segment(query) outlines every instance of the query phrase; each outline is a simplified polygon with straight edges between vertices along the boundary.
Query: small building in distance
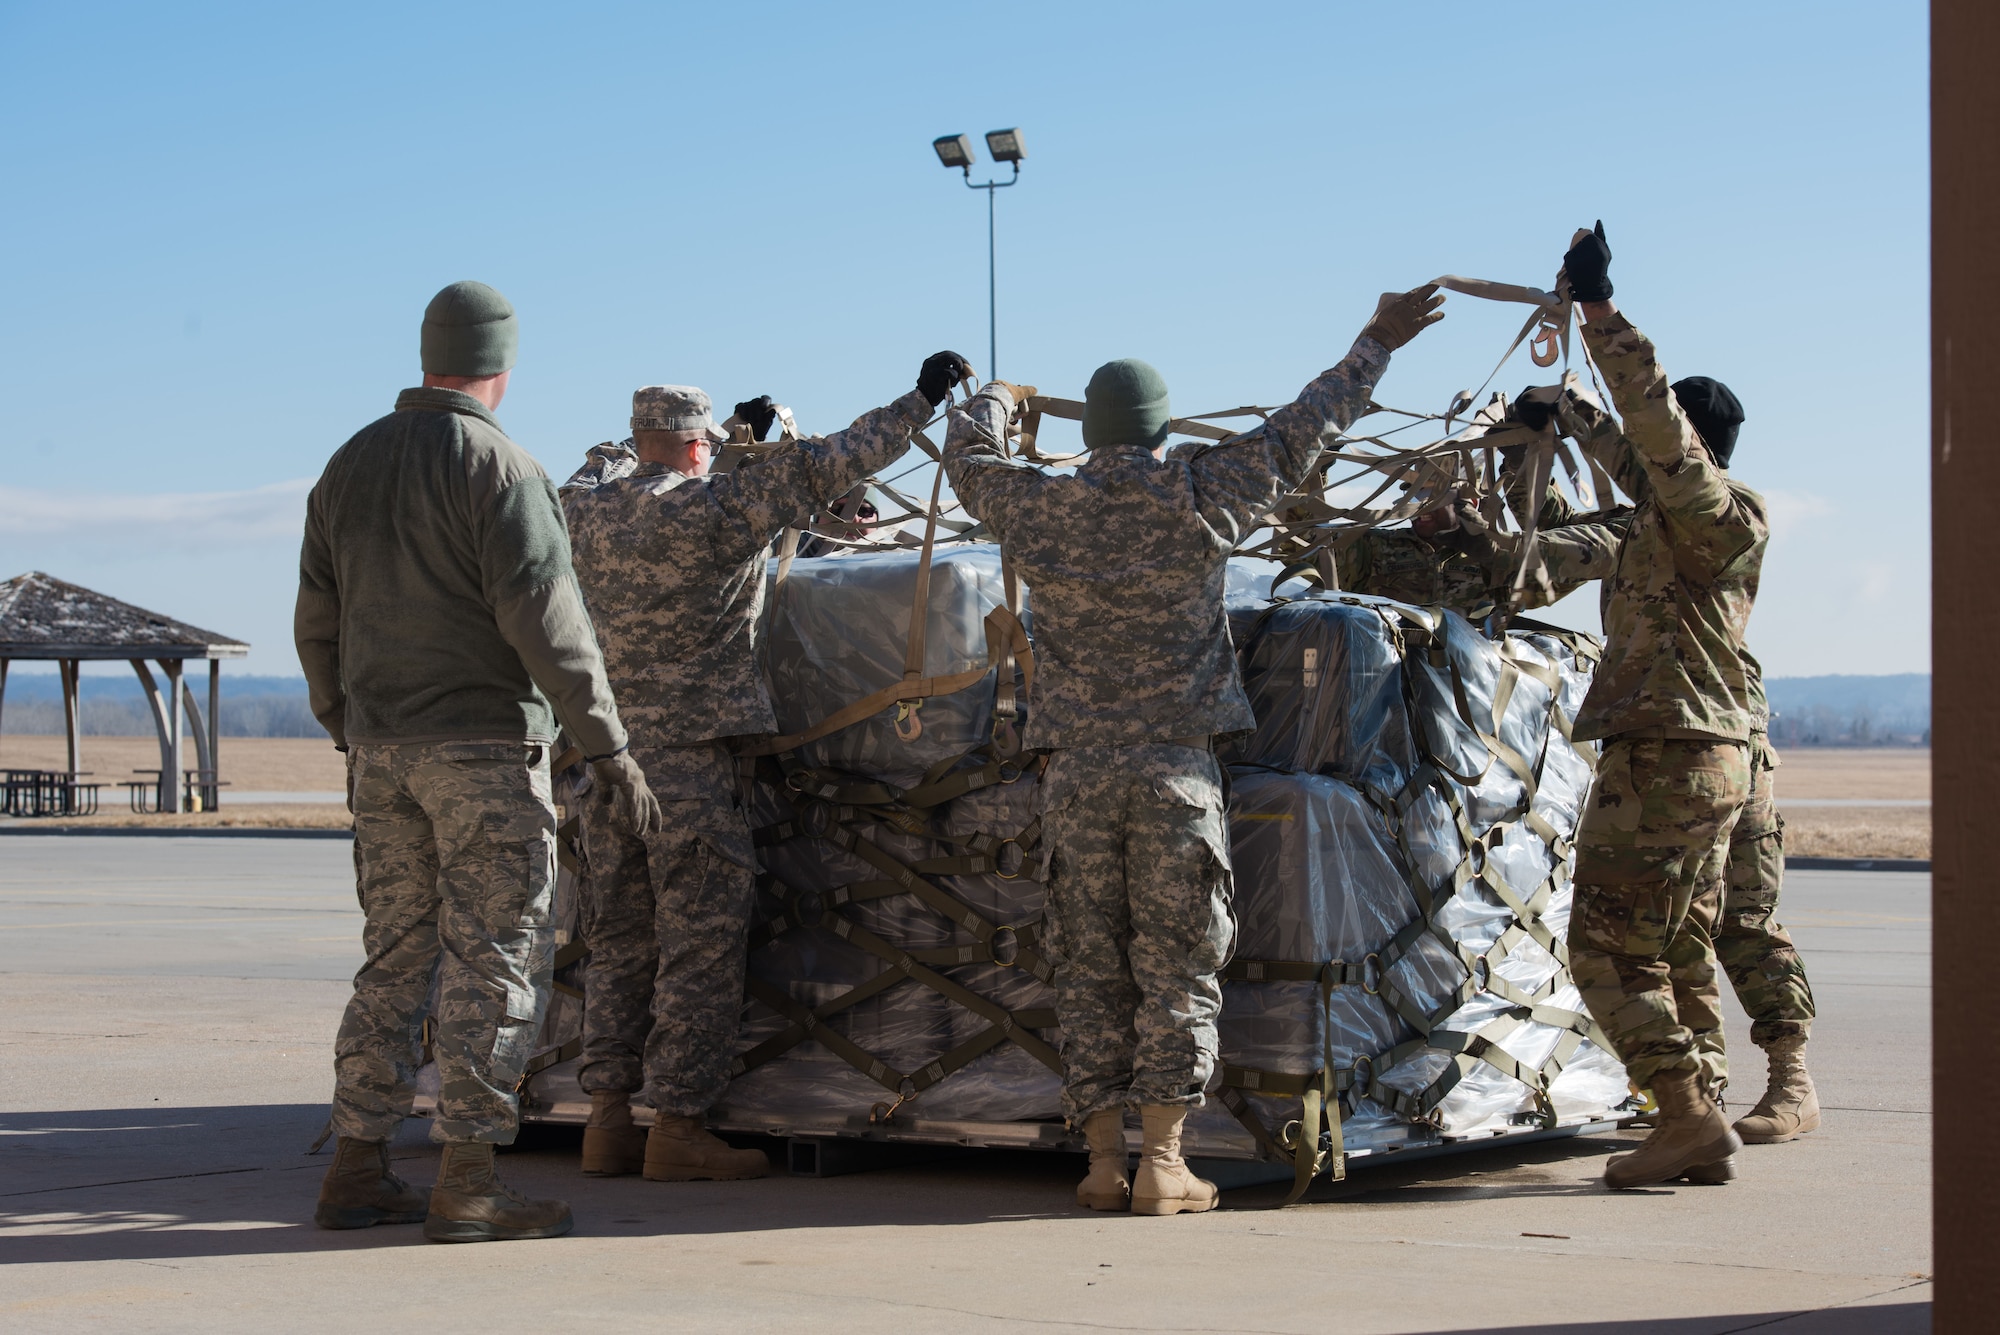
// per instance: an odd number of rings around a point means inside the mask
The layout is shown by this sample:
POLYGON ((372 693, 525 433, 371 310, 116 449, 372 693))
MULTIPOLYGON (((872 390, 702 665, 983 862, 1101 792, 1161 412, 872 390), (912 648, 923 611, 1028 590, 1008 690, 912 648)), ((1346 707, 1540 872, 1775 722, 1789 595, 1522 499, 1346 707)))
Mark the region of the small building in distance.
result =
POLYGON ((161 765, 157 810, 182 811, 198 795, 204 808, 213 809, 221 779, 217 769, 220 660, 246 656, 250 645, 38 572, 29 572, 0 584, 0 709, 10 664, 16 661, 55 661, 61 676, 67 746, 68 781, 72 787, 80 773, 79 675, 81 662, 122 659, 130 662, 146 693, 159 734, 161 765), (183 672, 187 661, 203 659, 209 663, 206 713, 201 709, 183 672), (191 732, 195 743, 196 765, 184 765, 183 740, 191 732), (166 679, 164 692, 147 662, 156 662, 166 679))

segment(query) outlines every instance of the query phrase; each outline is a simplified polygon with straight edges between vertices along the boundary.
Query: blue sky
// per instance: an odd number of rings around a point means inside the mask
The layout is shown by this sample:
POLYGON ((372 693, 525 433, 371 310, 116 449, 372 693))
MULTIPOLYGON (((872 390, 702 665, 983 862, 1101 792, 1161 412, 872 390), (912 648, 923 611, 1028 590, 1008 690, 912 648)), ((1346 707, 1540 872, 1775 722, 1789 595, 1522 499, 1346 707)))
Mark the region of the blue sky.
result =
MULTIPOLYGON (((254 642, 253 671, 296 672, 288 629, 303 494, 331 451, 414 381, 420 309, 442 283, 475 276, 504 290, 522 315, 521 362, 501 419, 559 477, 595 442, 620 435, 633 387, 663 380, 704 384, 721 404, 770 391, 822 432, 907 389, 924 354, 947 345, 985 362, 985 206, 930 156, 933 135, 1020 125, 1030 151, 1022 185, 1000 196, 1000 373, 1073 395, 1102 360, 1140 355, 1167 374, 1179 412, 1283 401, 1343 352, 1380 292, 1447 272, 1547 285, 1573 227, 1605 218, 1621 305, 1655 338, 1670 370, 1724 378, 1747 405, 1735 473, 1770 497, 1776 529, 1751 641, 1773 675, 1928 670, 1926 13, 1920 3, 1627 6, 1034 4, 970 10, 911 5, 0 5, 0 577, 34 567, 254 642)), ((1432 410, 1485 377, 1521 311, 1454 297, 1447 321, 1397 358, 1380 398, 1432 410)), ((1495 382, 1511 392, 1536 378, 1523 357, 1495 382)), ((1572 598, 1563 619, 1593 626, 1595 604, 1572 598)))

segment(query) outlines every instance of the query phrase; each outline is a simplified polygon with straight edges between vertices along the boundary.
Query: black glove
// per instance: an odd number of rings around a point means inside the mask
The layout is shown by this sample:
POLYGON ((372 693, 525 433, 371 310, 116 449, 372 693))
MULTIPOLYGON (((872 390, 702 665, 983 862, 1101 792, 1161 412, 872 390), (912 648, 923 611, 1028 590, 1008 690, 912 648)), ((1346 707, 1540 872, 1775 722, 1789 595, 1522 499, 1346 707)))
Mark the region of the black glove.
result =
POLYGON ((935 408, 947 399, 951 386, 974 374, 966 358, 954 352, 940 351, 924 360, 915 386, 931 407, 935 408))
POLYGON ((772 398, 768 394, 748 401, 736 403, 733 414, 750 429, 752 440, 761 442, 765 439, 777 419, 777 408, 772 398))
POLYGON ((1601 302, 1610 300, 1615 290, 1608 276, 1608 266, 1612 256, 1600 218, 1592 232, 1581 237, 1564 255, 1563 268, 1569 279, 1572 298, 1580 302, 1601 302))
POLYGON ((1537 402, 1523 398, 1515 400, 1512 406, 1516 419, 1529 429, 1536 432, 1545 430, 1555 410, 1555 404, 1547 402, 1537 402))

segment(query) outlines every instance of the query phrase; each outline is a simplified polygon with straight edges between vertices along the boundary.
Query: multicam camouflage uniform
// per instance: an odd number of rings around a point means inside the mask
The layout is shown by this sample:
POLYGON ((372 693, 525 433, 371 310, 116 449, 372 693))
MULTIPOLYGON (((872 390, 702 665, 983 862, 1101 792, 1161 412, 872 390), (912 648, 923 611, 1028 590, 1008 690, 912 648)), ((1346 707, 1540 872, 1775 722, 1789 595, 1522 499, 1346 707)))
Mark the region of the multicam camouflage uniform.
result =
MULTIPOLYGON (((829 437, 798 440, 729 473, 691 478, 657 463, 607 471, 607 481, 564 491, 580 581, 604 646, 608 672, 634 740, 632 752, 663 808, 663 833, 643 841, 614 828, 597 805, 586 810, 585 1047, 578 1080, 587 1093, 644 1090, 656 1113, 703 1116, 724 1093, 740 1016, 755 867, 746 815, 738 799, 735 767, 721 739, 774 732, 777 722, 756 661, 755 632, 764 597, 767 550, 773 539, 899 456, 931 410, 914 391, 829 437)), ((594 456, 585 472, 608 461, 594 456)))
POLYGON ((1228 554, 1312 466, 1328 436, 1353 421, 1388 363, 1388 350, 1367 337, 1259 429, 1225 443, 1156 459, 1141 445, 1101 447, 1071 476, 1007 457, 1003 442, 1013 397, 1003 385, 988 385, 951 418, 945 454, 952 486, 969 513, 988 524, 1032 592, 1037 668, 1025 744, 1054 750, 1042 788, 1046 872, 1065 1063, 1064 1110, 1073 1126, 1097 1110, 1128 1105, 1199 1105, 1215 1062, 1220 991, 1215 974, 1233 945, 1232 886, 1221 776, 1209 739, 1255 726, 1239 677, 1222 604, 1228 554))
MULTIPOLYGON (((1337 557, 1340 582, 1345 590, 1425 606, 1442 605, 1475 619, 1488 614, 1509 591, 1516 557, 1504 548, 1488 555, 1461 530, 1450 530, 1428 540, 1407 529, 1379 529, 1361 535, 1337 557)), ((1614 570, 1626 520, 1621 516, 1594 522, 1586 515, 1538 528, 1535 541, 1549 576, 1549 589, 1524 588, 1521 608, 1535 608, 1555 602, 1589 582, 1607 577, 1614 570)))
POLYGON ((1750 738, 1761 694, 1744 654, 1744 636, 1768 534, 1762 498, 1715 466, 1674 398, 1649 341, 1620 314, 1583 330, 1624 420, 1622 437, 1608 428, 1593 431, 1586 445, 1638 503, 1614 574, 1603 591, 1604 655, 1576 723, 1577 739, 1604 741, 1598 780, 1577 836, 1576 902, 1569 933, 1572 973, 1592 1013, 1641 1088, 1663 1069, 1688 1069, 1721 1083, 1720 1018, 1713 937, 1723 904, 1723 868, 1728 836, 1750 793, 1750 738))
POLYGON ((1761 1048, 1788 1037, 1809 1037, 1816 1008, 1805 970, 1789 934, 1776 919, 1783 872, 1783 820, 1775 805, 1775 771, 1780 761, 1769 740, 1759 672, 1757 725, 1750 737, 1750 793, 1730 837, 1725 873, 1725 896, 1715 943, 1719 959, 1752 1023, 1751 1038, 1761 1048))

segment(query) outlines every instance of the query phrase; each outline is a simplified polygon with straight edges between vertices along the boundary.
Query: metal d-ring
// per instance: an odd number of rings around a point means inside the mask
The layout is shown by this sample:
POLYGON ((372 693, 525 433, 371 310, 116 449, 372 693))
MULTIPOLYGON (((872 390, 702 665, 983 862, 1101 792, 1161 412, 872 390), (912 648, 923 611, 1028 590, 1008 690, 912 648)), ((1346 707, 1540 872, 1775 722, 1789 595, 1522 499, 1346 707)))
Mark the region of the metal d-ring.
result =
POLYGON ((1027 863, 1027 854, 1013 837, 1001 841, 993 854, 994 872, 1000 879, 1011 881, 1017 879, 1024 873, 1027 863), (1005 870, 1001 858, 1001 851, 1009 847, 1014 848, 1019 859, 1012 872, 1005 870))
POLYGON ((1483 955, 1475 958, 1469 968, 1470 979, 1477 993, 1488 993, 1492 979, 1492 967, 1489 960, 1483 955))
POLYGON ((1363 972, 1361 985, 1365 994, 1372 996, 1380 995, 1380 987, 1384 971, 1379 953, 1371 952, 1362 961, 1363 972))
POLYGON ((1001 966, 1012 966, 1018 958, 1020 948, 1018 934, 1014 928, 1001 926, 995 929, 986 942, 991 963, 1001 966))

